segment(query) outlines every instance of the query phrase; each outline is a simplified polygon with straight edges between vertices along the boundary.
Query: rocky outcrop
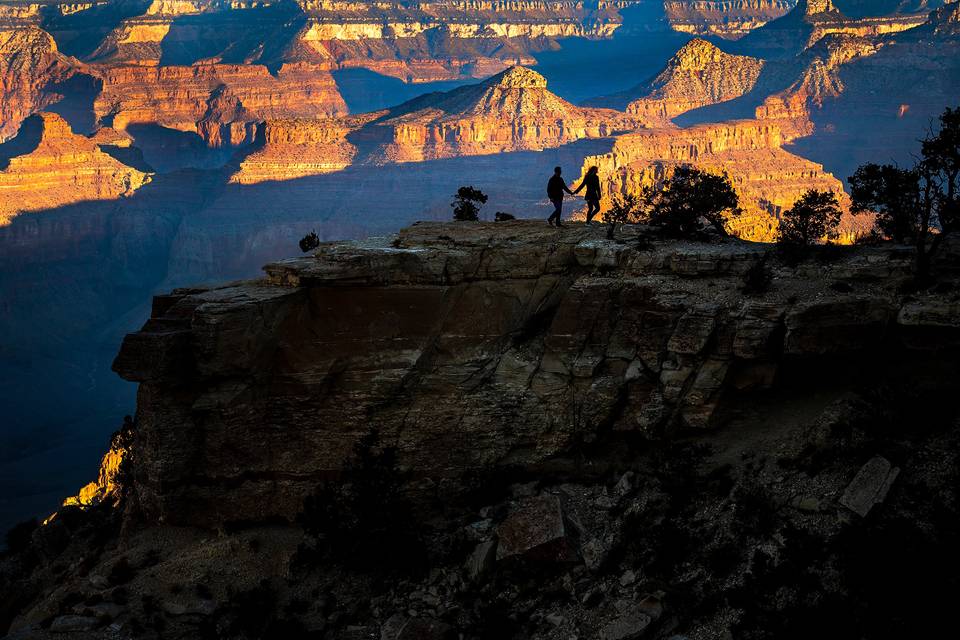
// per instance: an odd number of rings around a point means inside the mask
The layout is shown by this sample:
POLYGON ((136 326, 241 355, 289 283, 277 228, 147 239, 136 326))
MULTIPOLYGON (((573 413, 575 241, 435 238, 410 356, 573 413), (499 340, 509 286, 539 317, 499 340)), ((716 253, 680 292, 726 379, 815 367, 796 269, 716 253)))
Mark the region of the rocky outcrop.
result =
POLYGON ((733 241, 704 244, 654 241, 648 248, 602 240, 603 230, 580 226, 561 232, 535 222, 490 224, 418 224, 387 240, 323 245, 315 256, 268 264, 266 279, 210 289, 181 290, 156 298, 152 317, 140 332, 128 336, 113 366, 126 379, 138 382, 136 483, 141 503, 151 518, 211 525, 238 519, 294 516, 302 498, 319 479, 337 471, 359 436, 377 426, 385 443, 398 448, 401 464, 441 486, 453 487, 464 474, 516 465, 531 469, 575 444, 621 430, 653 434, 672 425, 700 429, 714 425, 728 391, 769 387, 784 358, 815 358, 897 345, 931 348, 930 342, 914 341, 936 325, 939 346, 960 344, 955 321, 944 329, 936 296, 901 300, 889 285, 909 273, 911 252, 893 248, 851 249, 832 263, 777 267, 766 246, 733 241), (766 258, 776 285, 757 298, 741 294, 743 274, 766 258))
POLYGON ((95 140, 73 133, 66 121, 56 114, 42 113, 25 121, 17 137, 0 147, 0 194, 0 224, 7 223, 14 216, 26 212, 52 208, 89 200, 113 199, 130 195, 150 180, 150 172, 125 164, 104 150, 125 144, 121 138, 103 133, 95 140))
POLYGON ((844 34, 863 37, 873 37, 910 30, 926 22, 928 16, 923 12, 912 14, 851 19, 842 14, 831 0, 799 0, 796 7, 784 17, 769 23, 747 35, 740 43, 751 53, 764 57, 787 57, 798 54, 829 34, 844 34))
POLYGON ((135 64, 258 63, 273 67, 293 63, 307 63, 327 69, 362 67, 406 80, 425 81, 490 75, 511 64, 535 62, 529 54, 552 46, 558 37, 609 37, 622 23, 616 5, 586 5, 568 0, 541 2, 438 2, 418 3, 304 2, 149 2, 132 15, 117 12, 118 22, 84 59, 106 65, 135 64))

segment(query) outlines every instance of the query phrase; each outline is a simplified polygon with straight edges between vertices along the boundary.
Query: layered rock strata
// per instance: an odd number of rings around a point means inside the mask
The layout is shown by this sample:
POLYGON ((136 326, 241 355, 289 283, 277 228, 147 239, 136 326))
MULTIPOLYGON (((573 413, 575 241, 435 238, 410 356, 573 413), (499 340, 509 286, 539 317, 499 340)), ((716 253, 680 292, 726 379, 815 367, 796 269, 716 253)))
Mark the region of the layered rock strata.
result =
POLYGON ((478 84, 465 86, 448 92, 432 93, 385 111, 336 119, 288 120, 269 121, 264 125, 258 148, 243 159, 231 182, 252 183, 324 174, 354 165, 381 165, 554 148, 586 138, 603 138, 634 129, 644 123, 642 118, 612 110, 578 107, 549 92, 544 76, 523 67, 513 67, 478 84))
POLYGON ((346 106, 329 72, 303 66, 285 65, 274 75, 263 65, 206 65, 154 67, 125 66, 108 69, 103 74, 104 86, 94 105, 96 115, 116 129, 124 130, 133 125, 155 125, 196 133, 210 146, 236 146, 253 142, 257 123, 270 118, 295 118, 326 117, 346 113, 346 106))
POLYGON ((0 224, 5 224, 14 216, 26 212, 52 208, 89 200, 114 199, 130 195, 150 180, 150 173, 144 168, 138 169, 119 160, 106 151, 128 145, 129 141, 118 135, 103 132, 93 139, 73 133, 68 123, 55 113, 41 113, 26 120, 17 139, 0 146, 0 224))
POLYGON ((679 50, 667 64, 663 71, 651 81, 626 92, 624 96, 631 100, 626 108, 628 112, 653 123, 665 124, 674 117, 694 109, 735 99, 749 93, 755 86, 764 68, 765 61, 747 56, 729 55, 705 40, 694 39, 679 50))
POLYGON ((788 13, 795 6, 795 0, 665 0, 664 7, 667 19, 675 30, 698 35, 715 35, 727 38, 738 38, 763 25, 788 13))
MULTIPOLYGON (((637 193, 645 187, 658 185, 670 177, 677 166, 687 164, 715 173, 728 175, 740 197, 744 214, 731 222, 731 230, 743 238, 758 241, 775 240, 778 227, 777 216, 807 190, 813 188, 843 194, 843 184, 820 165, 786 151, 781 147, 792 138, 778 123, 753 120, 683 128, 660 128, 619 135, 609 153, 585 157, 582 173, 592 166, 597 166, 605 184, 604 210, 609 206, 609 198, 615 194, 637 193)), ((843 233, 850 233, 859 228, 858 221, 846 216, 843 233)))
POLYGON ((932 295, 900 299, 893 284, 910 273, 910 249, 853 248, 833 262, 775 266, 768 246, 731 240, 706 244, 655 241, 641 250, 628 227, 625 243, 605 241, 602 229, 578 226, 560 232, 537 222, 491 224, 417 224, 391 239, 323 245, 316 255, 267 265, 264 279, 209 289, 178 290, 155 299, 152 316, 140 332, 128 336, 113 366, 124 378, 138 383, 136 487, 148 518, 211 526, 230 521, 293 516, 319 480, 337 472, 359 437, 375 426, 387 444, 398 448, 401 463, 442 492, 467 474, 516 465, 531 469, 573 446, 618 429, 653 434, 672 425, 706 429, 716 421, 727 394, 772 385, 780 361, 844 355, 896 346, 911 349, 960 345, 960 326, 943 298, 932 295), (771 290, 754 298, 741 293, 743 274, 764 259, 775 271, 771 290))
POLYGON ((14 136, 25 118, 61 98, 52 85, 66 81, 78 71, 77 63, 60 54, 52 37, 35 25, 18 23, 5 24, 0 17, 0 142, 14 136))

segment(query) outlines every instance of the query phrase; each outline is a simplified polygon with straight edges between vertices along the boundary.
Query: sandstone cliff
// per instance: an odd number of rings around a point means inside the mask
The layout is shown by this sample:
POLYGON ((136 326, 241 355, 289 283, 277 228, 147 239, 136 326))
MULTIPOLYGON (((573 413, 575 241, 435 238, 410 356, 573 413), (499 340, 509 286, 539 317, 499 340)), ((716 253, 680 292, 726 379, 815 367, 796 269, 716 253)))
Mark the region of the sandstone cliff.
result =
POLYGON ((664 4, 665 13, 672 27, 676 30, 693 34, 704 35, 710 34, 728 38, 738 38, 789 12, 795 6, 795 0, 666 0, 664 4))
POLYGON ((103 71, 103 89, 93 105, 97 116, 120 131, 137 124, 156 124, 176 130, 195 132, 210 146, 235 146, 252 143, 257 123, 266 119, 329 116, 345 113, 346 107, 329 72, 301 65, 284 65, 274 75, 263 65, 236 65, 205 64, 192 66, 167 66, 163 67, 121 66, 103 71))
POLYGON ((114 199, 132 194, 151 179, 149 173, 121 162, 104 150, 125 143, 121 138, 100 134, 99 141, 73 133, 66 121, 56 114, 42 113, 25 120, 18 137, 0 146, 0 195, 0 224, 9 222, 11 218, 21 213, 57 207, 88 200, 114 199))
MULTIPOLYGON (((584 158, 582 173, 592 166, 598 166, 604 181, 604 210, 613 194, 636 192, 647 186, 656 186, 669 177, 678 164, 691 164, 714 173, 729 175, 740 198, 744 214, 731 223, 731 229, 742 238, 757 241, 773 241, 776 237, 779 213, 790 206, 805 191, 812 188, 843 194, 843 184, 820 165, 784 150, 783 145, 795 136, 792 130, 782 128, 776 121, 746 120, 713 125, 702 125, 680 129, 674 127, 645 130, 618 136, 610 152, 584 158)), ((843 223, 843 233, 852 233, 864 226, 848 216, 843 223)))
POLYGON ((788 57, 797 54, 829 34, 843 34, 870 37, 910 30, 926 22, 928 13, 922 11, 912 14, 850 19, 839 10, 831 0, 800 0, 792 11, 780 19, 771 22, 747 35, 740 43, 746 50, 762 57, 788 57))
POLYGON ((401 463, 442 486, 474 471, 517 465, 532 469, 578 442, 621 430, 652 434, 673 423, 701 429, 713 424, 728 392, 769 387, 783 358, 816 358, 878 348, 892 340, 911 349, 959 343, 955 309, 933 297, 900 298, 889 285, 909 273, 910 251, 853 248, 835 263, 776 267, 775 285, 758 299, 741 294, 742 275, 769 254, 769 246, 732 241, 716 244, 655 243, 646 249, 602 240, 604 230, 579 226, 560 233, 536 222, 501 224, 418 224, 387 240, 323 245, 316 255, 267 265, 265 279, 210 289, 181 290, 155 299, 153 315, 141 331, 128 336, 113 367, 125 378, 138 382, 136 489, 149 518, 205 525, 296 514, 304 496, 322 476, 337 471, 358 437, 373 425, 400 451, 401 463))
POLYGON ((334 119, 269 120, 264 126, 257 150, 244 158, 231 180, 240 183, 252 183, 323 174, 353 165, 383 165, 470 156, 555 148, 586 138, 602 138, 633 129, 643 123, 641 118, 609 109, 580 108, 550 93, 543 75, 522 67, 513 67, 480 83, 445 92, 431 93, 385 111, 334 119))
POLYGON ((14 136, 24 119, 61 98, 51 85, 67 80, 77 71, 76 61, 72 61, 60 54, 52 37, 37 26, 17 22, 6 26, 0 21, 0 142, 14 136))
POLYGON ((543 76, 524 67, 513 67, 479 84, 467 86, 447 93, 427 95, 390 110, 384 117, 372 122, 365 133, 379 146, 367 157, 370 162, 403 162, 457 156, 486 154, 522 150, 538 150, 562 145, 583 138, 605 137, 637 126, 639 120, 613 110, 579 108, 551 93, 543 76))

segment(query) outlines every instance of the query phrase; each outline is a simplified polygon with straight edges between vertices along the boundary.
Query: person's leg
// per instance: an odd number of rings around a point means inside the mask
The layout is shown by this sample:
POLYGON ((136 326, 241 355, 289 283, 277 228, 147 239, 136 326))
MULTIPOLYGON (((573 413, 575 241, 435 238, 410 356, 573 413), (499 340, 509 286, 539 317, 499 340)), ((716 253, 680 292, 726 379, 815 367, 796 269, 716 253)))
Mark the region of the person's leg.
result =
POLYGON ((548 223, 553 224, 554 219, 559 224, 561 219, 562 207, 562 199, 557 200, 553 200, 552 202, 555 206, 555 210, 548 219, 548 223))
POLYGON ((598 202, 594 200, 588 200, 587 224, 591 223, 594 216, 599 212, 600 208, 598 202))

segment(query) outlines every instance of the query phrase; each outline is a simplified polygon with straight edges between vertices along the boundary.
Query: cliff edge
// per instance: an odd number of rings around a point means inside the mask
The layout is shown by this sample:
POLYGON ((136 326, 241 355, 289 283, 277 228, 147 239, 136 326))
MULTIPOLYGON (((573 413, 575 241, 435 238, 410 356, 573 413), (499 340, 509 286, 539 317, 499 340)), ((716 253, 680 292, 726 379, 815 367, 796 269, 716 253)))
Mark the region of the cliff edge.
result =
POLYGON ((871 367, 880 354, 889 361, 960 347, 960 303, 946 295, 899 293, 910 272, 911 252, 897 247, 836 248, 818 258, 787 265, 766 245, 727 239, 704 243, 659 240, 641 227, 626 227, 617 242, 604 240, 604 228, 573 225, 561 231, 535 221, 505 223, 417 224, 390 238, 322 245, 315 255, 266 265, 266 278, 208 289, 178 290, 155 299, 151 320, 125 340, 113 368, 127 380, 138 382, 136 490, 147 519, 213 526, 237 520, 292 519, 315 484, 336 474, 360 437, 373 425, 415 476, 452 489, 466 476, 495 469, 542 467, 573 448, 626 433, 649 437, 721 424, 737 395, 770 388, 801 363, 815 370, 834 360, 871 367))

